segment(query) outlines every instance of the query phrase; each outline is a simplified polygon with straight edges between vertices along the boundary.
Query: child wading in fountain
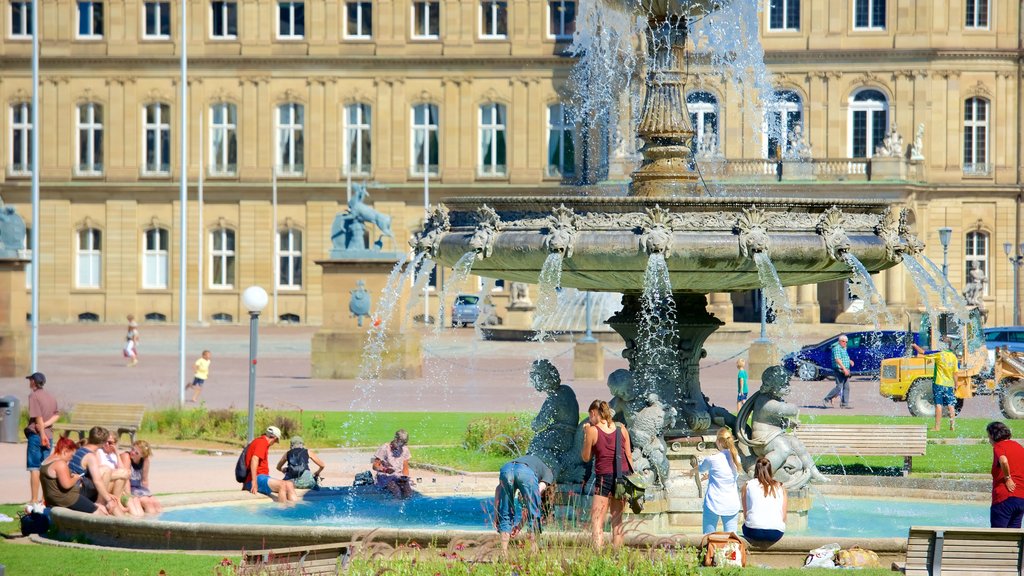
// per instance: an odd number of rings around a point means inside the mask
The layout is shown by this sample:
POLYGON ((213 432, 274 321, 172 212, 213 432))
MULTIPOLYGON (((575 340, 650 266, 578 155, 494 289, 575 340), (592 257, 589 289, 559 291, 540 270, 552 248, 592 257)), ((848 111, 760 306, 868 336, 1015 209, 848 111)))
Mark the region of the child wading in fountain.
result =
POLYGON ((748 396, 748 376, 745 367, 745 360, 741 358, 737 360, 736 366, 738 370, 737 375, 737 412, 741 409, 748 396))
POLYGON ((193 382, 186 387, 186 389, 191 388, 193 391, 193 395, 189 402, 195 403, 197 400, 208 377, 211 355, 210 350, 204 350, 199 359, 197 359, 194 365, 194 377, 193 382))

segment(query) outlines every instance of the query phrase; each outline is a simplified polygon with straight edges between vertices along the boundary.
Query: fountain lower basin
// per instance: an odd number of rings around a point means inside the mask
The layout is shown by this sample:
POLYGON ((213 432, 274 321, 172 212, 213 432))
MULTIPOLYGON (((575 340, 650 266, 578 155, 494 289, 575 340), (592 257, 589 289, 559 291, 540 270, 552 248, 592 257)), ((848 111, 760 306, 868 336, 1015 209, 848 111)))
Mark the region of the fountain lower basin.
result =
POLYGON ((419 248, 450 267, 468 252, 478 252, 473 273, 514 281, 535 283, 548 254, 556 251, 563 255, 561 286, 594 291, 640 292, 650 253, 659 252, 666 257, 673 291, 695 293, 725 292, 757 289, 762 286, 752 255, 757 252, 768 252, 784 286, 808 284, 848 278, 852 272, 840 255, 853 253, 872 273, 894 266, 905 244, 887 202, 814 199, 735 198, 546 197, 464 198, 448 201, 417 240, 419 248))

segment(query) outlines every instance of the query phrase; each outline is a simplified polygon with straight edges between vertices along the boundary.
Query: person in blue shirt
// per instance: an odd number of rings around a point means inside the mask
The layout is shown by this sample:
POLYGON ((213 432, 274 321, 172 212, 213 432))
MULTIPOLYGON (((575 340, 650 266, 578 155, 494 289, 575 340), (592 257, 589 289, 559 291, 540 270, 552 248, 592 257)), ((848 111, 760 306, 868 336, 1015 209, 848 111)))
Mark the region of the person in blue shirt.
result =
POLYGON ((835 386, 823 400, 823 407, 834 407, 833 401, 836 396, 840 397, 840 404, 841 408, 852 408, 849 403, 849 384, 850 370, 854 364, 847 352, 848 337, 844 334, 841 334, 836 343, 832 345, 831 353, 833 366, 833 370, 836 382, 835 386))
POLYGON ((748 375, 745 369, 745 360, 741 358, 737 360, 737 412, 737 414, 742 407, 748 396, 748 375))

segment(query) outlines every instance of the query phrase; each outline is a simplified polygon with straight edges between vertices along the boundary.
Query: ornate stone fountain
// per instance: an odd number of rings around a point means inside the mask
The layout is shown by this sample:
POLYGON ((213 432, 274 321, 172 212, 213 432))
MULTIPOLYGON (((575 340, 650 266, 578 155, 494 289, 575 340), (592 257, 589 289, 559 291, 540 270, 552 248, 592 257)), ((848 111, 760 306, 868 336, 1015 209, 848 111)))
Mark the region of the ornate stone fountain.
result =
MULTIPOLYGON (((712 12, 724 3, 711 0, 618 0, 631 12, 648 16, 646 96, 637 134, 644 140, 643 157, 625 197, 545 196, 459 198, 433 208, 422 232, 411 242, 416 250, 451 267, 469 251, 477 254, 472 273, 511 281, 535 283, 551 253, 561 259, 561 285, 585 290, 623 292, 623 309, 608 322, 625 339, 633 389, 628 398, 615 394, 628 424, 646 413, 637 424, 644 426, 656 421, 657 429, 646 442, 634 442, 634 459, 646 462, 644 471, 655 487, 646 512, 656 513, 657 523, 699 525, 700 487, 693 479, 692 458, 714 450, 714 435, 719 426, 737 426, 735 417, 724 409, 709 405, 699 386, 699 361, 705 354, 702 344, 723 323, 706 311, 706 293, 753 290, 763 286, 755 259, 771 261, 783 286, 818 283, 852 276, 844 257, 854 255, 870 273, 886 269, 900 261, 902 253, 920 250, 920 243, 908 233, 903 217, 884 202, 816 199, 705 197, 690 166, 693 134, 684 105, 685 74, 682 68, 688 20, 712 12), (644 326, 644 279, 652 260, 665 259, 675 311, 670 333, 656 336, 669 355, 650 352, 651 328, 644 326), (659 456, 668 453, 667 475, 659 456)), ((788 488, 798 491, 817 471, 786 477, 788 488)), ((569 453, 562 462, 552 463, 572 477, 575 454, 569 453)), ((774 414, 753 414, 754 422, 772 420, 774 414)), ((748 445, 746 455, 751 459, 758 451, 748 445)))

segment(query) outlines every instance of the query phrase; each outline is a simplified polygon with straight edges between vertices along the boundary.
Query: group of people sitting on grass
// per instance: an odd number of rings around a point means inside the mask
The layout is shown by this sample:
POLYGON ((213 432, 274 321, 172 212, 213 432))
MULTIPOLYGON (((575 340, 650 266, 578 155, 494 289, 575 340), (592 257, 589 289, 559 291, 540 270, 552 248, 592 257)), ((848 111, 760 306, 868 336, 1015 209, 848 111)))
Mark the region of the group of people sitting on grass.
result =
MULTIPOLYGON (((298 500, 296 489, 316 489, 322 477, 325 464, 314 451, 306 448, 301 437, 293 435, 290 439, 290 449, 279 459, 276 468, 285 475, 280 479, 270 477, 269 458, 270 447, 281 441, 282 433, 277 426, 269 426, 263 434, 248 445, 243 456, 247 472, 243 484, 243 490, 270 496, 276 493, 280 502, 294 502, 298 500), (319 467, 315 473, 310 467, 310 461, 319 467)), ((399 429, 391 441, 380 446, 371 461, 374 477, 373 484, 381 490, 397 499, 406 499, 414 493, 409 476, 409 462, 411 455, 408 446, 408 433, 403 429, 399 429)))
POLYGON ((90 430, 88 436, 79 444, 66 437, 59 437, 50 456, 40 465, 40 482, 45 502, 49 507, 64 507, 83 512, 114 516, 156 514, 162 511, 161 506, 149 489, 149 472, 151 449, 146 441, 136 440, 129 451, 119 453, 117 449, 117 434, 97 425, 90 430))
MULTIPOLYGON (((721 428, 716 439, 717 453, 701 460, 697 469, 709 479, 704 501, 703 526, 705 533, 715 532, 720 519, 726 532, 736 532, 740 509, 744 514, 743 534, 749 540, 772 543, 781 539, 785 530, 787 503, 786 490, 773 476, 771 463, 765 458, 758 458, 753 478, 740 489, 737 484, 741 467, 730 429, 721 428)), ((584 440, 580 457, 583 462, 592 464, 593 486, 584 481, 584 491, 591 495, 591 530, 593 546, 599 549, 603 546, 605 523, 610 513, 613 547, 622 546, 625 536, 623 518, 626 498, 616 497, 616 480, 634 471, 628 431, 624 425, 613 421, 613 414, 607 402, 596 399, 588 408, 588 420, 584 425, 584 440)), ((536 546, 535 535, 540 532, 544 521, 551 517, 557 490, 553 471, 537 456, 528 454, 506 463, 499 471, 499 483, 495 491, 495 526, 501 537, 502 551, 507 550, 510 540, 525 527, 532 546, 536 546), (517 516, 514 503, 518 497, 522 502, 521 512, 517 516)))

